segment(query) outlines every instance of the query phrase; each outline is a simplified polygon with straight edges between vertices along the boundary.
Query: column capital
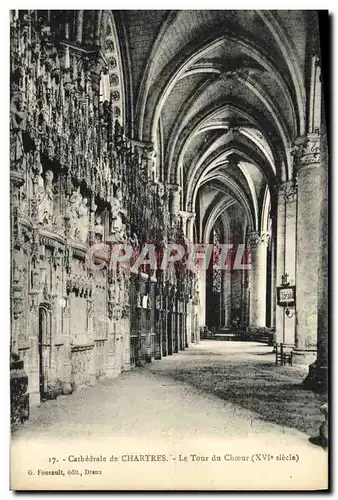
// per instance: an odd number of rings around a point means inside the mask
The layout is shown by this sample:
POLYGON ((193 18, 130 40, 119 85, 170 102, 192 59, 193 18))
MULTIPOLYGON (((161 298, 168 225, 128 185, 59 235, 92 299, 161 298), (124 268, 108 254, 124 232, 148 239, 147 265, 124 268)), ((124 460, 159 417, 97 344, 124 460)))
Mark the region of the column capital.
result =
POLYGON ((291 154, 294 158, 294 164, 296 168, 297 172, 301 169, 308 166, 319 165, 321 158, 320 135, 313 133, 315 134, 310 134, 299 137, 294 141, 294 146, 292 149, 291 154))
POLYGON ((297 184, 295 181, 291 180, 292 181, 286 181, 282 183, 277 187, 278 191, 278 195, 280 199, 287 203, 295 202, 297 200, 298 188, 297 184))
POLYGON ((145 150, 150 151, 154 150, 154 145, 152 142, 148 142, 140 141, 135 139, 127 138, 128 142, 130 142, 132 145, 137 147, 141 149, 141 150, 145 150))
POLYGON ((195 212, 184 211, 180 211, 179 214, 181 217, 183 219, 187 221, 196 217, 195 212))
POLYGON ((172 192, 173 193, 180 193, 181 191, 181 186, 177 184, 173 184, 169 183, 168 185, 167 183, 168 190, 172 192))
POLYGON ((266 232, 253 231, 253 232, 248 233, 247 238, 247 242, 251 249, 252 248, 256 248, 261 245, 263 246, 267 246, 269 242, 270 236, 270 234, 266 232))

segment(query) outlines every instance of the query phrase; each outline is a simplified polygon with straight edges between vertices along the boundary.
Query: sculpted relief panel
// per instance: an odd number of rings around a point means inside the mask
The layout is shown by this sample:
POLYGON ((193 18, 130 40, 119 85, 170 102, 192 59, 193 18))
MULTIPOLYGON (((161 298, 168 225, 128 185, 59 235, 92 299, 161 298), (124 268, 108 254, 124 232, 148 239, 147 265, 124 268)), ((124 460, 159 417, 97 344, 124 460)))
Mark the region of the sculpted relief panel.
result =
POLYGON ((89 216, 88 199, 82 196, 79 189, 75 189, 67 201, 67 216, 69 223, 67 236, 73 239, 86 243, 88 238, 89 230, 89 216))
POLYGON ((44 178, 40 174, 37 187, 38 193, 37 192, 38 206, 38 219, 39 223, 44 224, 51 224, 53 215, 53 205, 54 201, 53 194, 53 180, 54 174, 50 169, 45 172, 44 178))
MULTIPOLYGON (((136 257, 145 242, 164 243, 177 236, 181 198, 180 188, 158 181, 157 172, 161 170, 153 145, 140 143, 128 139, 121 124, 124 117, 123 83, 118 70, 120 63, 111 29, 105 45, 109 58, 109 85, 103 91, 101 83, 106 69, 100 50, 89 50, 87 45, 71 44, 63 32, 54 33, 48 24, 48 18, 39 19, 33 11, 21 11, 11 18, 11 68, 10 149, 12 277, 11 302, 12 320, 12 349, 17 351, 19 345, 29 345, 36 363, 39 328, 38 312, 41 304, 50 306, 53 329, 51 357, 56 352, 65 358, 57 361, 57 366, 77 365, 72 376, 80 381, 85 366, 89 369, 92 358, 91 347, 80 347, 104 340, 102 349, 109 349, 109 337, 119 331, 126 335, 125 350, 129 350, 130 312, 130 271, 120 266, 115 273, 105 267, 100 271, 91 269, 85 259, 92 243, 130 243, 136 257)), ((163 290, 170 294, 170 307, 174 308, 175 296, 172 284, 163 290)), ((155 307, 155 300, 147 302, 148 312, 155 307)), ((144 265, 149 280, 156 276, 144 265)), ((99 260, 107 258, 103 252, 99 260)))

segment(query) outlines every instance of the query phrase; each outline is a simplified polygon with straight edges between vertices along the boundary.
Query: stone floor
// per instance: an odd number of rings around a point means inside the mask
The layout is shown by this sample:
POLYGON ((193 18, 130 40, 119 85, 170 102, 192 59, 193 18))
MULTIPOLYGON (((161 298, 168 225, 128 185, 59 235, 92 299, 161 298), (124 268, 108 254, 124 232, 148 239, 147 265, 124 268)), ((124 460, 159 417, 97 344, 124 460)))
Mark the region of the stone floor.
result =
POLYGON ((315 435, 322 418, 320 411, 321 397, 300 387, 305 372, 296 367, 275 367, 272 348, 258 343, 210 341, 202 341, 199 345, 193 346, 185 351, 126 373, 113 380, 102 380, 94 386, 79 390, 69 396, 61 396, 57 400, 47 401, 31 411, 30 421, 13 433, 13 437, 41 435, 102 435, 110 432, 143 434, 157 432, 165 434, 186 432, 195 435, 207 432, 211 434, 226 433, 230 435, 246 435, 253 432, 293 434, 304 441, 305 435, 295 432, 291 428, 307 431, 308 436, 315 435), (298 416, 298 420, 287 425, 277 426, 269 412, 277 404, 279 423, 283 423, 282 408, 289 418, 291 413, 298 416), (303 422, 300 416, 309 417, 311 422, 303 422), (262 401, 262 405, 255 405, 255 398, 262 401), (291 391, 291 398, 286 397, 291 391))
POLYGON ((134 439, 151 442, 171 439, 183 445, 183 441, 202 445, 203 441, 229 447, 229 443, 251 443, 255 449, 268 449, 278 453, 289 449, 296 450, 299 456, 310 457, 312 465, 322 460, 326 451, 310 443, 309 436, 316 435, 322 417, 319 411, 321 401, 312 393, 299 388, 304 374, 295 368, 274 366, 274 357, 271 347, 256 343, 211 341, 204 341, 185 351, 126 373, 113 380, 102 380, 97 385, 80 390, 69 396, 63 396, 53 401, 48 401, 32 411, 30 421, 13 433, 13 442, 46 438, 98 438, 106 440, 113 436, 124 438, 126 443, 134 439))

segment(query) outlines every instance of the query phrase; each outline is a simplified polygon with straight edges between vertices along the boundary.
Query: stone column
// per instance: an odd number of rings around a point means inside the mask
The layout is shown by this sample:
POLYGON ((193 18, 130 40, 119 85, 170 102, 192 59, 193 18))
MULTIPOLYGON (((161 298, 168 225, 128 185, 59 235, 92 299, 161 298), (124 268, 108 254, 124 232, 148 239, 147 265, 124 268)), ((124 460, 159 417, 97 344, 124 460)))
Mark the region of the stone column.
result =
MULTIPOLYGON (((287 181, 280 185, 278 194, 277 217, 277 254, 276 258, 277 272, 277 281, 276 286, 282 285, 282 277, 285 276, 287 282, 291 285, 295 285, 296 273, 296 228, 297 206, 297 185, 292 181, 287 181)), ((285 313, 285 308, 276 305, 276 342, 285 344, 285 346, 294 347, 295 341, 295 327, 296 319, 294 310, 291 310, 289 318, 285 313)))
POLYGON ((195 218, 195 213, 191 212, 184 211, 180 211, 179 214, 181 218, 182 224, 182 229, 184 234, 189 241, 189 242, 193 242, 193 225, 195 218))
POLYGON ((269 239, 269 233, 252 232, 248 234, 248 242, 251 252, 251 279, 250 302, 250 326, 263 327, 265 326, 266 318, 266 289, 267 267, 267 247, 269 239))
POLYGON ((180 319, 179 321, 180 313, 180 305, 179 301, 176 301, 175 305, 174 320, 175 329, 174 346, 173 352, 176 353, 180 352, 179 351, 180 339, 181 334, 180 327, 180 319))
MULTIPOLYGON (((200 343, 200 327, 198 319, 198 314, 194 312, 193 315, 194 321, 193 319, 194 331, 194 341, 196 344, 200 343)), ((193 305, 193 309, 195 312, 195 308, 193 305)))
POLYGON ((173 317, 173 312, 171 304, 168 304, 167 319, 167 354, 168 356, 173 354, 173 334, 174 330, 173 317))
POLYGON ((224 314, 223 323, 225 327, 227 327, 231 326, 231 283, 232 273, 230 269, 226 269, 222 271, 223 287, 223 302, 224 306, 223 310, 224 314))
POLYGON ((242 280, 242 274, 241 276, 242 271, 234 269, 231 272, 231 306, 230 308, 231 314, 228 321, 232 321, 236 316, 240 316, 239 312, 241 308, 242 290, 241 284, 242 280))
POLYGON ((155 360, 159 360, 162 358, 161 331, 161 319, 160 314, 161 314, 159 301, 159 297, 157 296, 156 295, 155 304, 155 360))
POLYGON ((195 213, 191 212, 189 215, 187 222, 187 237, 189 241, 189 242, 193 243, 194 241, 194 227, 195 217, 195 213))
POLYGON ((163 309, 161 312, 162 318, 162 352, 163 356, 167 356, 168 354, 168 316, 167 303, 167 299, 168 298, 164 297, 163 304, 164 304, 163 309))
POLYGON ((175 353, 176 333, 176 310, 175 305, 174 305, 171 311, 171 341, 170 345, 171 350, 171 354, 175 353))
POLYGON ((277 284, 276 279, 276 241, 275 237, 273 237, 271 247, 271 328, 275 328, 276 326, 276 288, 277 284))
POLYGON ((313 384, 316 388, 327 390, 328 374, 328 323, 329 325, 328 312, 329 297, 328 290, 328 234, 329 229, 328 224, 328 164, 326 135, 324 125, 322 135, 321 141, 322 157, 322 179, 323 193, 320 212, 320 251, 318 281, 318 319, 317 342, 317 359, 315 364, 315 368, 313 384))
POLYGON ((170 192, 170 196, 169 201, 170 212, 172 216, 176 217, 180 215, 180 208, 181 192, 181 188, 179 185, 173 184, 169 184, 168 187, 170 192))
POLYGON ((116 376, 115 369, 115 333, 116 325, 111 318, 107 317, 107 339, 105 347, 106 351, 106 376, 112 378, 116 376))
POLYGON ((62 300, 62 330, 64 346, 63 374, 63 392, 66 394, 72 391, 71 382, 71 372, 72 368, 71 359, 71 344, 70 340, 71 336, 70 329, 70 314, 69 301, 64 282, 64 291, 62 300))
POLYGON ((128 315, 122 318, 121 320, 123 335, 123 350, 122 367, 122 371, 129 371, 131 366, 130 359, 130 322, 129 313, 128 315))
POLYGON ((250 294, 250 271, 245 269, 242 272, 242 313, 241 322, 243 326, 247 327, 249 324, 249 314, 250 302, 249 298, 250 294))
POLYGON ((181 304, 182 311, 181 314, 181 338, 180 349, 183 350, 186 348, 186 303, 184 299, 181 304))
POLYGON ((295 362, 303 362, 307 364, 315 359, 317 343, 318 297, 318 270, 320 251, 320 233, 319 228, 320 214, 321 179, 320 146, 319 135, 313 134, 298 139, 293 152, 298 185, 297 230, 296 284, 296 337, 295 362))
POLYGON ((25 366, 29 381, 28 387, 28 391, 30 395, 30 406, 35 406, 40 404, 40 370, 39 347, 39 311, 38 307, 32 309, 30 313, 30 320, 29 322, 30 328, 29 345, 30 343, 29 358, 29 362, 27 366, 25 366))
POLYGON ((202 269, 199 269, 198 285, 199 295, 199 323, 202 328, 206 325, 206 270, 202 269))
POLYGON ((186 306, 186 343, 187 341, 186 346, 187 347, 191 344, 192 334, 192 309, 193 311, 192 303, 192 299, 189 299, 186 306))
POLYGON ((318 277, 318 305, 317 314, 318 318, 317 323, 317 356, 316 361, 309 366, 309 373, 304 382, 309 388, 323 391, 327 391, 328 375, 328 306, 329 301, 328 288, 328 156, 325 123, 325 117, 323 117, 322 133, 320 142, 321 152, 321 187, 318 210, 319 212, 319 244, 318 277))

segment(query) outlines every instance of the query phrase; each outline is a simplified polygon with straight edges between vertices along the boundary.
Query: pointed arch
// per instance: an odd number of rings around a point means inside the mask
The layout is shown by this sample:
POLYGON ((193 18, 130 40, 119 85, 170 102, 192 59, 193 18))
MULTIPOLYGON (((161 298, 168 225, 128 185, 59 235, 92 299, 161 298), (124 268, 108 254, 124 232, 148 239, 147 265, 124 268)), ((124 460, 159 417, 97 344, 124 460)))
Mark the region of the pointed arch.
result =
POLYGON ((103 10, 98 15, 98 19, 96 35, 97 42, 102 49, 106 64, 106 72, 101 75, 100 90, 100 99, 102 102, 109 101, 112 105, 112 111, 115 119, 117 119, 123 127, 126 121, 126 101, 124 81, 124 76, 121 52, 117 29, 112 11, 103 10))

